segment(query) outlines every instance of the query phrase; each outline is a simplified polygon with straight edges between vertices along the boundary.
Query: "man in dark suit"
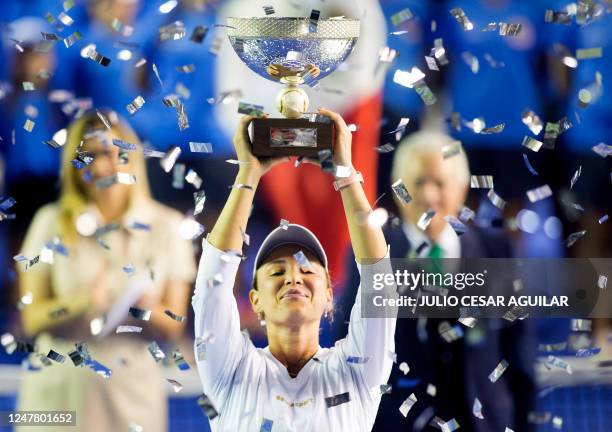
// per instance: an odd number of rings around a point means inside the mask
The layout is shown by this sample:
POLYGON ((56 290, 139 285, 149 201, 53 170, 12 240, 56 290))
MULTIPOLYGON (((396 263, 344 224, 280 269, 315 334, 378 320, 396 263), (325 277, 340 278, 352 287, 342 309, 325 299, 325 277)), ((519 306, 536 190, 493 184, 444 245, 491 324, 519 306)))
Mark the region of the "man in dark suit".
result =
MULTIPOLYGON (((393 387, 391 394, 383 396, 373 431, 415 430, 432 430, 432 418, 437 417, 445 422, 454 418, 463 431, 503 431, 506 427, 517 432, 531 429, 526 418, 533 407, 535 388, 533 366, 535 359, 535 340, 529 320, 510 322, 498 319, 479 319, 473 328, 462 326, 463 336, 452 342, 445 341, 440 335, 439 326, 446 322, 452 326, 457 324, 456 320, 420 319, 398 319, 396 337, 397 365, 405 361, 410 369, 394 367, 389 382, 393 387), (492 382, 487 378, 503 358, 509 363, 508 368, 496 382, 492 382), (402 403, 413 392, 418 399, 405 419, 398 409, 402 403)), ((472 227, 459 237, 443 216, 458 217, 466 198, 470 182, 470 174, 466 156, 450 137, 441 133, 421 131, 411 135, 398 146, 394 159, 392 181, 402 179, 413 199, 407 205, 397 202, 402 222, 387 228, 385 233, 390 249, 392 258, 419 257, 436 259, 447 258, 510 258, 512 254, 510 242, 502 231, 472 227), (422 216, 432 209, 436 213, 427 225, 422 216)), ((349 262, 350 270, 344 298, 353 299, 360 280, 353 258, 349 262)), ((350 311, 349 300, 342 303, 342 312, 350 311)))

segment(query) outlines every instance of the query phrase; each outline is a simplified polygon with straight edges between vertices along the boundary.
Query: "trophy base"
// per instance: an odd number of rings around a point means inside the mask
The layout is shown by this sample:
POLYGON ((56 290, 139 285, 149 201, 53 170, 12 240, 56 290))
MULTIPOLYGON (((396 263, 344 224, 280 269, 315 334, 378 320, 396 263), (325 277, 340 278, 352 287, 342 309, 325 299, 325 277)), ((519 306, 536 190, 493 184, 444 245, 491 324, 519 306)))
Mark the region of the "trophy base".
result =
POLYGON ((258 157, 270 157, 299 156, 317 159, 320 151, 333 149, 333 124, 326 122, 312 122, 305 119, 263 118, 257 118, 252 121, 253 127, 253 154, 258 157))

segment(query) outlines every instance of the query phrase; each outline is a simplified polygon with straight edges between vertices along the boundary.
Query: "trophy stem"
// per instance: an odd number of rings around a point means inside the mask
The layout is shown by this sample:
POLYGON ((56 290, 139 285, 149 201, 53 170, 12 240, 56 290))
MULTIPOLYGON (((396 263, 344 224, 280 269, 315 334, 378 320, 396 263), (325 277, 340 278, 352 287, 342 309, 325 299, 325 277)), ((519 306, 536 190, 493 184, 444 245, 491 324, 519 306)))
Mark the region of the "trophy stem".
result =
POLYGON ((276 99, 277 110, 285 117, 293 119, 300 118, 302 114, 308 111, 309 102, 309 98, 306 92, 298 86, 304 81, 301 77, 291 76, 281 78, 281 82, 285 82, 285 87, 278 92, 276 99))

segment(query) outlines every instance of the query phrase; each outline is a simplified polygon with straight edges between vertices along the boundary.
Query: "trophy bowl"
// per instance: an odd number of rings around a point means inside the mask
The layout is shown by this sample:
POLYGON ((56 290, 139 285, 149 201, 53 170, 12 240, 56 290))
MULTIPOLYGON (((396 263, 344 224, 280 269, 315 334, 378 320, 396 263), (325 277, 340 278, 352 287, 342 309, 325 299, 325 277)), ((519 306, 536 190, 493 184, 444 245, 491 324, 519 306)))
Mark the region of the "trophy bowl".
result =
POLYGON ((276 98, 277 109, 287 119, 258 119, 254 124, 256 138, 254 144, 255 154, 268 156, 279 155, 304 155, 309 157, 316 156, 316 152, 326 148, 331 149, 332 125, 312 124, 312 129, 296 127, 303 122, 309 122, 301 118, 308 110, 309 101, 307 93, 298 86, 304 84, 314 87, 318 81, 333 72, 351 53, 358 39, 360 31, 360 21, 355 19, 337 18, 315 20, 301 17, 266 17, 240 18, 232 17, 227 19, 229 40, 234 50, 241 60, 253 71, 266 79, 284 84, 276 98), (300 137, 295 146, 286 137, 300 137), (260 140, 273 140, 274 146, 260 140), (273 122, 275 129, 270 129, 273 122), (264 124, 267 129, 263 132, 264 124))

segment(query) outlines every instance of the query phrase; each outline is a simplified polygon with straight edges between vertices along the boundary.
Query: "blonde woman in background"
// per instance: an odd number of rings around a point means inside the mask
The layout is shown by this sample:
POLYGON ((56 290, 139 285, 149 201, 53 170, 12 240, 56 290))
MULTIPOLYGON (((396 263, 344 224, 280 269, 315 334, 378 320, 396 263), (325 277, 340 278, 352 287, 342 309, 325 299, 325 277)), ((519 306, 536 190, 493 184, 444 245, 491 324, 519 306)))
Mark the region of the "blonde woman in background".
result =
POLYGON ((32 297, 32 303, 22 309, 22 319, 25 332, 36 339, 36 351, 45 355, 52 349, 66 357, 65 362, 44 366, 35 355, 30 355, 31 370, 24 371, 18 402, 18 410, 61 410, 76 411, 77 427, 69 430, 98 431, 127 430, 132 421, 148 432, 167 430, 167 385, 159 367, 147 349, 149 342, 177 339, 185 326, 164 313, 166 309, 180 316, 185 316, 195 269, 192 245, 179 235, 181 214, 151 199, 149 190, 142 147, 131 128, 112 111, 101 111, 112 126, 108 130, 94 111, 85 114, 69 127, 63 154, 60 201, 41 208, 34 217, 21 252, 29 258, 39 255, 46 243, 56 238, 68 249, 68 257, 55 252, 51 264, 40 262, 20 274, 20 293, 32 297), (136 307, 153 311, 148 322, 126 317, 121 323, 143 327, 143 332, 115 334, 115 326, 108 332, 108 336, 94 338, 90 326, 92 321, 109 311, 115 304, 127 301, 130 292, 136 307), (105 378, 86 367, 75 367, 68 355, 78 341, 86 341, 92 358, 112 370, 111 378, 105 378), (117 183, 105 188, 95 183, 119 173, 134 174, 137 183, 129 185, 117 183), (71 162, 80 153, 93 157, 91 164, 78 170, 71 162), (135 145, 135 149, 127 152, 127 164, 113 138, 135 145), (115 228, 101 232, 115 224, 115 228))

